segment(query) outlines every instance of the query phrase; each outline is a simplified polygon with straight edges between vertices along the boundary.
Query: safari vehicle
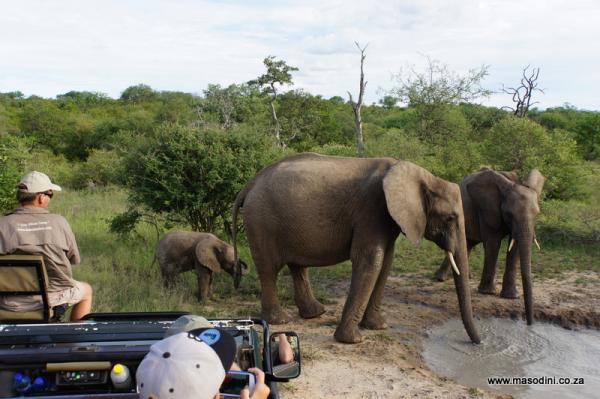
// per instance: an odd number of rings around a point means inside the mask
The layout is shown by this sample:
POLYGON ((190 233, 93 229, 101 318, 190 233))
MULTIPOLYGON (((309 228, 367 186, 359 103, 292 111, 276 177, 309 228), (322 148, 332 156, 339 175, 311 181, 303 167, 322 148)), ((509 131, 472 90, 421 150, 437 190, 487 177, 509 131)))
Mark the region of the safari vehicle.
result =
MULTIPOLYGON (((88 314, 83 320, 76 322, 51 321, 56 309, 49 309, 46 293, 47 279, 42 257, 20 256, 0 256, 0 295, 26 295, 37 294, 42 296, 43 308, 36 312, 16 313, 0 310, 0 398, 30 397, 43 398, 137 398, 135 376, 136 369, 152 344, 161 339, 174 320, 188 312, 148 312, 96 313, 88 314), (124 374, 128 374, 130 378, 116 378, 124 374)), ((300 350, 298 336, 292 332, 282 332, 288 337, 294 352, 294 361, 282 366, 274 366, 278 360, 271 357, 271 343, 281 332, 270 334, 269 326, 264 320, 253 318, 239 319, 208 319, 212 325, 227 330, 235 339, 237 346, 236 361, 243 371, 251 367, 258 367, 264 370, 271 393, 270 398, 279 398, 277 384, 300 376, 300 350)), ((231 380, 222 386, 222 392, 236 395, 242 387, 238 381, 231 380)))

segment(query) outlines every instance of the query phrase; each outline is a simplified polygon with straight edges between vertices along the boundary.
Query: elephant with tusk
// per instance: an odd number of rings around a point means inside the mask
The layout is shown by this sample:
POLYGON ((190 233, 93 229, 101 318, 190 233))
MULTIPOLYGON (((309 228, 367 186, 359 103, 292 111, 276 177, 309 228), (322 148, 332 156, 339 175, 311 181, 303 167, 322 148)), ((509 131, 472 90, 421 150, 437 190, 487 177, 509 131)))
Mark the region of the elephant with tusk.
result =
POLYGON ((289 156, 265 168, 246 184, 237 196, 233 208, 233 244, 236 248, 237 221, 238 211, 242 208, 245 229, 262 288, 261 297, 262 317, 273 324, 286 323, 291 317, 279 304, 276 286, 277 275, 285 264, 290 268, 294 287, 294 299, 301 317, 308 318, 320 316, 326 309, 313 295, 308 273, 308 266, 324 266, 336 264, 348 259, 352 262, 351 284, 340 322, 334 334, 336 341, 348 343, 361 342, 360 326, 369 329, 386 329, 381 305, 386 281, 392 265, 395 241, 401 232, 416 246, 425 237, 443 249, 454 266, 454 276, 460 311, 465 329, 473 342, 480 343, 480 337, 473 321, 463 211, 458 185, 438 178, 415 164, 390 158, 360 158, 323 156, 312 152, 289 156))
MULTIPOLYGON (((533 244, 540 248, 535 235, 535 220, 540 211, 539 202, 545 179, 538 169, 533 169, 521 183, 516 173, 484 169, 466 177, 460 185, 463 203, 468 250, 469 253, 478 243, 483 242, 485 254, 484 267, 478 291, 485 294, 496 294, 494 282, 497 259, 502 239, 508 235, 510 238, 507 252, 506 265, 500 296, 506 298, 517 298, 516 280, 516 270, 520 262, 527 323, 532 325, 533 317, 533 300, 531 274, 531 249, 533 244)), ((448 260, 444 261, 434 275, 437 280, 442 281, 446 279, 450 267, 448 260)))
POLYGON ((172 284, 174 277, 180 273, 191 270, 196 270, 198 285, 198 300, 203 301, 210 297, 212 287, 213 273, 224 271, 232 276, 235 288, 238 288, 242 275, 247 272, 248 267, 244 261, 235 258, 233 247, 210 233, 182 231, 174 231, 165 235, 157 244, 155 250, 155 259, 159 263, 164 284, 168 287, 172 284))

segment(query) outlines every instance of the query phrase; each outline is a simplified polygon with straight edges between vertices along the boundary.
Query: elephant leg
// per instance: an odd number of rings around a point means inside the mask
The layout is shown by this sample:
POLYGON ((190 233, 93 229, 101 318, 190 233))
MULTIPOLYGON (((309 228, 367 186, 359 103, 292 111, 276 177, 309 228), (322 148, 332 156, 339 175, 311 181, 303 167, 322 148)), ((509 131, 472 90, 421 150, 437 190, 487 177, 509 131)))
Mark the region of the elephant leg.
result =
POLYGON ((255 263, 261 285, 261 317, 269 323, 272 324, 284 324, 289 322, 292 318, 288 312, 282 308, 278 299, 276 282, 279 271, 282 267, 277 267, 271 262, 257 261, 255 258, 255 263))
MULTIPOLYGON (((450 263, 447 257, 446 257, 434 275, 434 279, 441 282, 446 281, 450 273, 451 267, 450 263)), ((477 244, 477 242, 467 240, 467 247, 468 254, 469 256, 472 250, 477 244)))
POLYGON ((211 291, 212 273, 208 270, 203 267, 198 267, 196 270, 197 275, 198 287, 198 302, 204 302, 210 297, 211 291))
POLYGON ((494 279, 496 271, 496 265, 501 242, 501 240, 495 238, 490 240, 484 241, 484 252, 485 250, 484 266, 478 290, 480 293, 494 295, 496 291, 494 283, 494 279))
POLYGON ((379 245, 375 245, 369 249, 361 248, 353 248, 351 257, 352 263, 352 273, 350 289, 347 298, 343 311, 341 321, 336 330, 334 336, 337 341, 347 343, 357 343, 363 341, 357 325, 364 315, 365 310, 382 269, 382 265, 385 255, 385 248, 379 245))
POLYGON ((392 265, 394 252, 394 243, 390 243, 386 249, 381 269, 370 298, 364 315, 359 325, 364 328, 372 330, 380 330, 385 329, 388 327, 382 314, 381 313, 381 305, 384 293, 385 285, 392 265))
POLYGON ((448 277, 450 268, 450 263, 447 257, 446 257, 440 265, 438 269, 435 273, 434 275, 434 279, 441 282, 445 281, 448 277))
POLYGON ((161 274, 163 282, 164 287, 167 288, 171 288, 174 284, 174 276, 175 274, 172 268, 168 266, 163 266, 165 267, 161 267, 161 274))
POLYGON ((289 264, 288 266, 292 275, 294 286, 294 299, 299 311, 300 316, 303 318, 314 318, 319 316, 325 312, 325 308, 314 296, 310 283, 308 269, 308 267, 289 264))
POLYGON ((520 263, 520 258, 518 248, 518 244, 516 241, 511 251, 507 255, 505 270, 500 297, 512 299, 519 298, 518 292, 516 288, 516 271, 519 267, 520 263))

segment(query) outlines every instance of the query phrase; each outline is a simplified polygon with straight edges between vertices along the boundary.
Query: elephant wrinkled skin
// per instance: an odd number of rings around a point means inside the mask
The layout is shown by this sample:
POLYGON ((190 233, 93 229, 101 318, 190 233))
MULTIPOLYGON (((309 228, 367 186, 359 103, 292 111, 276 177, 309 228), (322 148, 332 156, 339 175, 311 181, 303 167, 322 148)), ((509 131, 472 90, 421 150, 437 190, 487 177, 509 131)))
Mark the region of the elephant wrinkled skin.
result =
POLYGON ((237 289, 241 276, 248 268, 243 261, 236 262, 234 251, 233 247, 210 233, 182 231, 175 231, 167 234, 157 243, 155 250, 155 259, 158 261, 165 286, 170 286, 175 276, 185 271, 196 270, 198 282, 198 300, 203 301, 210 297, 213 274, 224 270, 233 277, 237 289))
POLYGON ((351 285, 340 322, 334 336, 340 342, 354 343, 362 341, 358 326, 370 329, 384 329, 386 325, 381 309, 384 287, 392 264, 395 240, 402 231, 415 246, 424 237, 434 242, 442 249, 453 254, 460 274, 454 276, 463 324, 473 342, 480 343, 480 338, 473 321, 468 278, 469 274, 462 205, 458 185, 440 179, 413 163, 387 158, 358 158, 325 156, 305 152, 285 158, 263 169, 239 192, 233 207, 233 243, 236 247, 237 213, 242 206, 245 229, 261 284, 262 317, 274 324, 289 322, 289 314, 280 306, 276 290, 276 278, 282 267, 287 264, 293 277, 295 302, 303 318, 317 317, 324 312, 324 306, 316 300, 311 289, 307 267, 332 265, 350 259, 352 263, 351 285))
MULTIPOLYGON (((485 255, 483 271, 478 291, 485 294, 495 294, 494 278, 496 271, 496 264, 502 239, 508 235, 514 242, 507 254, 505 271, 500 297, 518 298, 515 281, 517 267, 520 262, 527 323, 533 324, 533 300, 531 276, 531 250, 535 237, 535 220, 539 212, 539 200, 545 180, 544 176, 536 169, 531 170, 523 182, 520 182, 517 175, 511 172, 497 172, 487 168, 466 177, 460 184, 464 210, 468 252, 479 243, 483 242, 485 255)), ((435 278, 443 282, 449 270, 448 262, 444 261, 436 273, 435 278)))

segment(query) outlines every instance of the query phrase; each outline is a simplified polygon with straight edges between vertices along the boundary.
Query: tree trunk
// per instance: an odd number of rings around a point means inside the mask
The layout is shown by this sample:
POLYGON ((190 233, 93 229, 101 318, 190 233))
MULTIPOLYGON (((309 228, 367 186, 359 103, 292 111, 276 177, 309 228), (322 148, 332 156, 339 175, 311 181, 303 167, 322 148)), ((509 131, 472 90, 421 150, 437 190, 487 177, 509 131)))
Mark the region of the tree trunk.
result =
POLYGON ((363 48, 361 48, 357 42, 355 42, 356 46, 360 50, 361 54, 360 72, 359 95, 358 100, 356 103, 353 101, 352 94, 348 91, 350 103, 352 107, 354 115, 355 128, 356 134, 357 150, 360 155, 364 152, 364 145, 363 130, 361 114, 361 109, 363 102, 363 98, 365 89, 367 82, 364 81, 364 61, 366 57, 365 52, 368 45, 363 48))
POLYGON ((275 102, 274 100, 270 102, 271 110, 271 114, 274 125, 274 133, 278 144, 281 145, 280 128, 279 122, 276 113, 275 106, 275 102))

